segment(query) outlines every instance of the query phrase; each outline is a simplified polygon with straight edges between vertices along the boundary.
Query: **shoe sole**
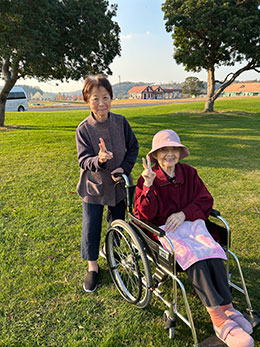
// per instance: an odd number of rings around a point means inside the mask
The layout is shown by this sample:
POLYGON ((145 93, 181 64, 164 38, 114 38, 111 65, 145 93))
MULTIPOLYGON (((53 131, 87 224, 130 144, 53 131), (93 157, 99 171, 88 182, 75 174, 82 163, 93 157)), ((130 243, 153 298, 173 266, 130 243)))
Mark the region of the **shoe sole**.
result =
POLYGON ((96 287, 92 290, 90 290, 85 288, 85 284, 83 282, 83 289, 86 293, 90 293, 94 292, 97 288, 97 284, 96 287))

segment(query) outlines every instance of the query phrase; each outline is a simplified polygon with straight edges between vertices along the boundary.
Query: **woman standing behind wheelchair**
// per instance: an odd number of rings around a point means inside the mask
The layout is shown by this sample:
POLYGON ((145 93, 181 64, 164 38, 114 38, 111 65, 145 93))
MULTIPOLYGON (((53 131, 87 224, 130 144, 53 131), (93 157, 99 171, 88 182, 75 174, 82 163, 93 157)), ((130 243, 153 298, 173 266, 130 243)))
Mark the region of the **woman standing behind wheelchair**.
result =
POLYGON ((90 106, 91 113, 86 119, 79 124, 76 131, 76 140, 79 164, 80 166, 80 177, 77 189, 80 196, 83 202, 83 215, 81 249, 81 257, 88 261, 88 268, 83 288, 87 292, 92 292, 96 290, 98 281, 99 269, 97 261, 98 257, 102 223, 102 217, 104 205, 108 207, 107 220, 110 224, 114 219, 124 219, 125 215, 125 192, 124 185, 119 182, 120 178, 116 177, 116 173, 124 173, 129 176, 137 157, 139 148, 137 140, 128 122, 124 116, 110 112, 113 95, 111 84, 105 76, 101 75, 88 76, 85 80, 82 92, 84 101, 90 106))
POLYGON ((223 260, 226 256, 220 245, 213 240, 206 229, 204 221, 208 219, 213 205, 213 198, 198 175, 196 170, 187 164, 179 163, 179 160, 189 156, 189 149, 181 143, 178 134, 172 130, 167 129, 158 132, 153 138, 152 149, 147 156, 147 161, 142 157, 144 170, 138 181, 136 190, 134 215, 139 219, 148 220, 157 226, 164 225, 167 236, 171 239, 174 244, 177 262, 183 267, 211 318, 216 335, 230 347, 245 347, 254 346, 254 341, 250 335, 252 331, 252 326, 239 311, 235 310, 232 304, 232 299, 223 260), (189 247, 188 261, 193 260, 187 267, 179 262, 178 259, 182 260, 183 250, 183 240, 175 238, 174 235, 181 234, 185 224, 185 233, 189 227, 191 236, 194 231, 201 233, 198 237, 204 240, 211 240, 206 245, 214 248, 214 251, 192 249, 192 241, 189 247), (151 169, 151 162, 155 162, 155 166, 151 169), (181 251, 177 258, 178 249, 181 251))

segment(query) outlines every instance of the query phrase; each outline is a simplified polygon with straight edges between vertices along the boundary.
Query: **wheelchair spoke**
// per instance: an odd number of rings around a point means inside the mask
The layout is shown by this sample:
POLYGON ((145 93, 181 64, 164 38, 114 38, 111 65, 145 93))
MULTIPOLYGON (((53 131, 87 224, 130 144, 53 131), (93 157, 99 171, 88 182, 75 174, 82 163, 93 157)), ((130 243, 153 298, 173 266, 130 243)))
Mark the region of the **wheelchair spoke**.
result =
MULTIPOLYGON (((132 229, 123 221, 117 221, 118 225, 111 227, 108 232, 106 239, 107 259, 110 272, 113 280, 122 296, 128 301, 140 307, 145 307, 150 302, 151 294, 148 289, 147 278, 152 282, 150 271, 147 276, 146 270, 143 264, 144 254, 140 245, 137 237, 132 229)), ((150 263, 146 264, 147 270, 150 263)))
POLYGON ((114 232, 113 239, 120 240, 118 245, 113 244, 111 255, 115 262, 115 266, 113 266, 113 270, 116 275, 118 279, 118 282, 122 290, 127 293, 130 298, 135 301, 140 295, 140 291, 141 285, 140 276, 138 268, 138 264, 135 258, 135 256, 131 248, 129 241, 125 235, 114 232))

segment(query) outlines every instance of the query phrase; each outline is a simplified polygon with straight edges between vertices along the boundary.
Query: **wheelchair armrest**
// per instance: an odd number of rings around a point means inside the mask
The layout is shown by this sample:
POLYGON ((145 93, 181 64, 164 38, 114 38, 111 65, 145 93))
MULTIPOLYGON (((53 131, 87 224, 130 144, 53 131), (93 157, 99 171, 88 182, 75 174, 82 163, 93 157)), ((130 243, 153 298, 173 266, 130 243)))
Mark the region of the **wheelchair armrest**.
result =
POLYGON ((147 221, 141 220, 132 215, 131 214, 131 219, 138 225, 155 235, 159 237, 161 237, 165 236, 165 231, 156 226, 152 223, 149 221, 147 221))
POLYGON ((221 215, 219 211, 215 209, 212 209, 211 213, 209 214, 212 216, 217 218, 218 217, 221 215))
MULTIPOLYGON (((215 224, 215 229, 217 226, 218 230, 217 233, 221 240, 220 239, 220 244, 227 249, 224 250, 226 251, 230 246, 231 236, 231 232, 228 224, 226 220, 223 218, 218 210, 212 209, 211 213, 210 215, 216 218, 221 221, 224 225, 225 226, 221 226, 217 224, 215 224), (224 233, 220 230, 224 230, 224 233)), ((212 235, 214 239, 214 235, 212 233, 212 235)), ((209 221, 208 221, 209 223, 211 222, 209 221)), ((217 241, 219 241, 218 239, 217 241)))

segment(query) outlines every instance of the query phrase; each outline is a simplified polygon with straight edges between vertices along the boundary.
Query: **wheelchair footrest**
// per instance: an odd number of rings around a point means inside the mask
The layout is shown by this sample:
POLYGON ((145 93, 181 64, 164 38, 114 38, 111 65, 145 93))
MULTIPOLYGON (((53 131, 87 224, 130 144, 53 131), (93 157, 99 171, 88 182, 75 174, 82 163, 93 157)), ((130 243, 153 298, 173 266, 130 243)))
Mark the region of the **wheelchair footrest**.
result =
POLYGON ((256 330, 260 325, 260 313, 257 311, 253 311, 249 313, 245 313, 244 316, 251 324, 253 328, 253 330, 256 330))
POLYGON ((200 343, 199 342, 199 347, 224 347, 224 346, 226 347, 226 344, 219 339, 218 339, 216 335, 209 337, 205 339, 205 340, 200 343))
POLYGON ((156 270, 154 274, 154 279, 159 282, 161 282, 165 281, 168 277, 168 275, 160 269, 158 268, 156 268, 156 270))

